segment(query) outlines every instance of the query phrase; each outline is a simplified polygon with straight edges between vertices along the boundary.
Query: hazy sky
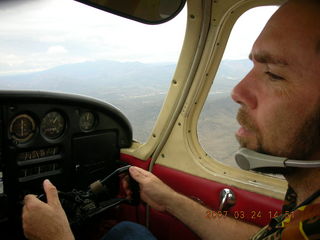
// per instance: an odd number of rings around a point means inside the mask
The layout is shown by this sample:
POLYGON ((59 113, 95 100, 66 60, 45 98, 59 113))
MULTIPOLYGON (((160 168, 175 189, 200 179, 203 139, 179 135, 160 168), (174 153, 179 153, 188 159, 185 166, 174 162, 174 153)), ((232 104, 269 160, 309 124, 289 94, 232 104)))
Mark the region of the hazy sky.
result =
MULTIPOLYGON (((71 0, 14 0, 20 5, 13 7, 8 4, 0 3, 0 74, 19 72, 40 70, 63 64, 78 62, 98 60, 136 61, 145 62, 176 62, 179 54, 185 31, 186 11, 182 12, 178 17, 167 23, 159 25, 146 25, 112 15, 71 0)), ((270 7, 266 9, 251 11, 239 19, 240 26, 235 28, 224 58, 235 59, 247 58, 250 51, 253 39, 257 36, 265 22, 276 8, 270 7), (254 21, 250 20, 253 15, 258 16, 254 21)))

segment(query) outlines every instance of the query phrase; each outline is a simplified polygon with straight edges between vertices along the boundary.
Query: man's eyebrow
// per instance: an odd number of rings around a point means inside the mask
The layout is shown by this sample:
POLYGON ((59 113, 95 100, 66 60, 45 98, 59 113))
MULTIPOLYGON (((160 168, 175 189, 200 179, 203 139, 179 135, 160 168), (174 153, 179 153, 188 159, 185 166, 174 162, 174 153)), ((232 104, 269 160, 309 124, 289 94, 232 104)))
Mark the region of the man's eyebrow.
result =
POLYGON ((265 52, 260 52, 262 53, 250 53, 249 55, 249 59, 251 60, 255 59, 254 60, 260 63, 275 64, 281 66, 287 66, 288 64, 288 62, 284 59, 280 57, 273 55, 270 54, 265 52))

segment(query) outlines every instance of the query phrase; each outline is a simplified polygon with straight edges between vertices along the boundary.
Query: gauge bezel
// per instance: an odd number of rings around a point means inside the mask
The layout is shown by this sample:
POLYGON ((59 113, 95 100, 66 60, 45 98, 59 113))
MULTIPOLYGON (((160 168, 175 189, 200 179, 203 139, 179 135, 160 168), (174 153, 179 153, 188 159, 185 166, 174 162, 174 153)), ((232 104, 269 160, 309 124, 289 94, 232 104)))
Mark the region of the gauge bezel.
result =
POLYGON ((82 132, 89 132, 94 131, 97 125, 97 123, 98 119, 96 114, 94 112, 90 111, 84 111, 80 113, 79 120, 79 127, 82 132), (89 128, 88 129, 83 127, 82 122, 82 118, 85 114, 89 114, 88 113, 92 115, 93 117, 93 122, 91 127, 89 128))
POLYGON ((8 130, 9 138, 10 138, 16 141, 16 144, 24 144, 28 142, 35 136, 37 128, 36 122, 35 120, 30 114, 26 113, 20 113, 22 114, 17 114, 10 122, 9 128, 8 130), (29 120, 31 124, 31 130, 27 137, 18 137, 14 132, 13 126, 20 118, 25 118, 29 120))
POLYGON ((56 142, 62 139, 66 131, 67 127, 67 119, 65 116, 65 114, 58 110, 54 109, 45 113, 43 117, 41 119, 39 126, 39 131, 41 136, 45 139, 50 142, 56 142), (43 124, 44 124, 46 120, 45 120, 47 116, 53 113, 57 113, 62 118, 64 122, 61 130, 59 130, 59 133, 52 136, 49 135, 45 132, 43 124))

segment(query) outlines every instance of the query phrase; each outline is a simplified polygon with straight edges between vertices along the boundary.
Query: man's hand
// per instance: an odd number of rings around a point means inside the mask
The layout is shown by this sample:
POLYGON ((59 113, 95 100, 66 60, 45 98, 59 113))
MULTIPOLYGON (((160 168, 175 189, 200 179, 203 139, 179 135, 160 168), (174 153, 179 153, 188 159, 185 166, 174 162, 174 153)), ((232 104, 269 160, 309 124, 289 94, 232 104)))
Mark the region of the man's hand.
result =
POLYGON ((151 173, 142 169, 135 167, 130 167, 129 170, 131 175, 140 185, 140 194, 142 199, 154 208, 161 211, 165 210, 184 223, 202 239, 248 239, 260 229, 256 226, 252 225, 227 217, 218 219, 214 221, 205 217, 207 212, 209 209, 190 198, 176 192, 151 173))
POLYGON ((165 211, 169 200, 176 197, 177 193, 164 183, 157 177, 153 174, 140 168, 136 167, 130 167, 129 170, 131 176, 139 183, 140 189, 140 195, 141 199, 148 203, 152 207, 160 211, 165 211))
POLYGON ((43 185, 47 200, 47 203, 45 203, 40 200, 34 195, 26 195, 24 199, 24 204, 22 217, 24 233, 27 239, 38 240, 74 240, 74 237, 71 230, 65 213, 63 209, 59 200, 58 193, 56 187, 48 180, 43 181, 43 185))

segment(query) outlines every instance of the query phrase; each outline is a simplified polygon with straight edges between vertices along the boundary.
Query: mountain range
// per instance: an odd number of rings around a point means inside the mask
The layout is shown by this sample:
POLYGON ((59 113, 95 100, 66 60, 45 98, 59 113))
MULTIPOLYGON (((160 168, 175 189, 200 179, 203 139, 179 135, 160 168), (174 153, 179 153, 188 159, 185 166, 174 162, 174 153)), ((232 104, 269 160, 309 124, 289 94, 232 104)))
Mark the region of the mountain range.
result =
MULTIPOLYGON (((68 64, 37 72, 20 74, 0 75, 0 89, 23 89, 44 90, 74 93, 86 95, 108 102, 120 109, 128 118, 132 124, 134 132, 134 138, 139 141, 145 141, 148 137, 162 105, 163 101, 171 82, 176 66, 174 63, 156 63, 122 62, 106 61, 102 60, 98 61, 68 64)), ((234 163, 229 159, 233 152, 229 149, 237 149, 237 144, 234 140, 233 133, 236 125, 235 118, 235 113, 238 105, 232 102, 229 96, 231 90, 240 79, 249 71, 251 64, 249 60, 224 60, 221 63, 215 79, 210 93, 199 120, 198 130, 199 140, 207 152, 211 155, 226 162, 230 161, 229 165, 234 163)))

